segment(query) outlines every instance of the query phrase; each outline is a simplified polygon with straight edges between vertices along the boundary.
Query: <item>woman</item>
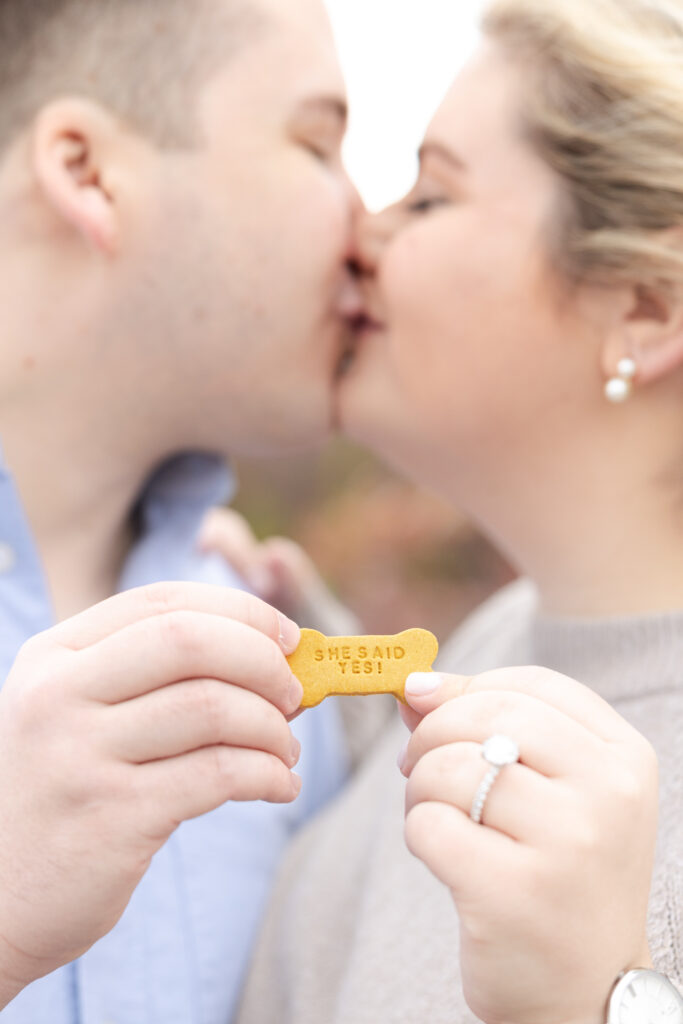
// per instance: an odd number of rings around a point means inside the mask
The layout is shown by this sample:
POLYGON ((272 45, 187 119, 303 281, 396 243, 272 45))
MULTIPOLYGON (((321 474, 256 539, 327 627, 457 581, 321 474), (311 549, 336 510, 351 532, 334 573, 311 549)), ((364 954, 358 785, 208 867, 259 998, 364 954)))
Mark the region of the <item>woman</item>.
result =
POLYGON ((672 988, 654 1008, 632 988, 615 1012, 607 1003, 619 972, 654 966, 679 983, 683 975, 683 518, 683 2, 677 0, 497 0, 485 16, 483 47, 448 93, 427 134, 416 190, 401 204, 361 226, 358 253, 368 314, 338 400, 343 427, 402 470, 468 510, 526 577, 490 601, 462 629, 448 652, 448 666, 468 675, 409 679, 407 721, 415 732, 399 759, 407 784, 393 763, 402 733, 392 726, 344 797, 295 843, 273 903, 240 1017, 241 1024, 370 1024, 485 1021, 489 1024, 599 1024, 607 1020, 680 1020, 672 988), (481 744, 501 733, 503 753, 492 751, 481 744), (660 773, 661 813, 657 832, 657 759, 660 773))

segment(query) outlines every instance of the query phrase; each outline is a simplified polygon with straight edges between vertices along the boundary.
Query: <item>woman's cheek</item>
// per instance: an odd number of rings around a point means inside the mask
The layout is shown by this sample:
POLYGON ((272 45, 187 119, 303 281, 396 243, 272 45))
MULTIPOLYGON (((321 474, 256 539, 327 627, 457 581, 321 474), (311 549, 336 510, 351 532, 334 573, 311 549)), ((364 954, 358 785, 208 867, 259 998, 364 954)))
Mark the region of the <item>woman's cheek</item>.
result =
POLYGON ((416 341, 421 338, 422 329, 428 327, 434 316, 433 302, 439 299, 435 275, 431 270, 428 251, 422 242, 417 231, 407 231, 396 237, 395 241, 385 250, 380 268, 379 290, 384 302, 386 317, 392 332, 398 335, 408 331, 415 334, 416 341))
POLYGON ((380 291, 384 298, 395 358, 407 372, 413 372, 416 366, 420 368, 420 378, 428 373, 432 362, 441 363, 447 354, 454 335, 459 316, 456 297, 461 289, 452 272, 445 277, 442 267, 433 267, 425 258, 425 248, 419 240, 406 239, 395 244, 384 260, 380 283, 380 291))

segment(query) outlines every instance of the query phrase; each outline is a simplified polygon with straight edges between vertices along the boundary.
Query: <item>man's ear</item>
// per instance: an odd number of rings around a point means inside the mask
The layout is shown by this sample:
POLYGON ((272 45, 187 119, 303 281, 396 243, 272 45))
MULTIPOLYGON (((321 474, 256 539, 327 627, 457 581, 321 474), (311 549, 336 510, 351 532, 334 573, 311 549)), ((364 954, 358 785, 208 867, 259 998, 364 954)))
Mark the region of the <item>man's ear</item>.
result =
POLYGON ((618 362, 624 358, 632 358, 637 366, 637 380, 639 384, 648 384, 666 377, 683 366, 683 296, 656 287, 636 286, 628 291, 628 300, 623 307, 623 312, 613 326, 603 348, 602 368, 607 378, 616 376, 618 362))
POLYGON ((121 130, 114 117, 97 104, 84 99, 64 98, 45 106, 38 115, 33 131, 32 154, 35 174, 45 200, 61 220, 77 231, 99 250, 112 255, 117 248, 119 226, 112 177, 107 161, 113 140, 121 130))

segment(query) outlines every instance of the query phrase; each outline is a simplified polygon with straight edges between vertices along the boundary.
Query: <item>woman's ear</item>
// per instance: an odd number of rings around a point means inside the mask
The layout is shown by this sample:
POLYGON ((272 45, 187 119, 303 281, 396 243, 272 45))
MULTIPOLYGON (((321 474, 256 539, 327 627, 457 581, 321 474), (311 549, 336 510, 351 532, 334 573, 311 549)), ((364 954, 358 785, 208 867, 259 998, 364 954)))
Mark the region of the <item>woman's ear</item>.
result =
POLYGON ((633 358, 637 367, 637 380, 639 384, 648 384, 664 378, 683 366, 683 296, 653 287, 637 286, 629 291, 629 299, 623 308, 623 312, 614 324, 603 348, 603 370, 607 378, 616 376, 619 361, 624 358, 633 358))
POLYGON ((43 108, 37 118, 33 133, 32 155, 37 181, 45 200, 64 223, 75 229, 100 251, 111 255, 116 251, 118 238, 118 219, 107 160, 113 139, 120 130, 114 118, 103 108, 87 100, 66 98, 55 101, 43 108))

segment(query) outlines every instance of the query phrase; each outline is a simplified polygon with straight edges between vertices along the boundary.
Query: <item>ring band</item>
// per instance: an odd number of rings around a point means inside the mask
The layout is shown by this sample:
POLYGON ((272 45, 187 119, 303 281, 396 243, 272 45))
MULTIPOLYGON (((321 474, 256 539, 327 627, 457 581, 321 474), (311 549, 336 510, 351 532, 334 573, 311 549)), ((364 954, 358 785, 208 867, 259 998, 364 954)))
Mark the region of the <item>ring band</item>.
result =
POLYGON ((482 757, 492 766, 482 780, 475 794, 470 811, 470 818, 476 824, 481 824, 485 804, 489 794, 498 775, 505 766, 518 762, 520 757, 518 746, 512 739, 503 735, 494 735, 485 741, 482 747, 482 757))

